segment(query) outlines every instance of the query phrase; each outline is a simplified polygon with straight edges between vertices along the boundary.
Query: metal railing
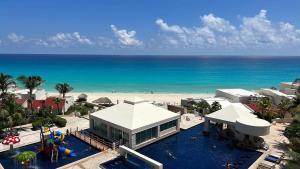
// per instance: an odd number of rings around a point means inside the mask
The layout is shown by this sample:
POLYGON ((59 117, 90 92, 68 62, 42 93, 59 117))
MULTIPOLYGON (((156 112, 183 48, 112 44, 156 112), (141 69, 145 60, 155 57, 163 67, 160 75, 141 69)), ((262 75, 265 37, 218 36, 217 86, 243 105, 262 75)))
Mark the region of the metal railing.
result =
POLYGON ((83 141, 89 144, 94 147, 103 151, 104 150, 108 150, 106 149, 112 148, 114 149, 119 147, 120 143, 118 142, 110 142, 90 132, 82 130, 70 130, 70 134, 71 134, 83 141))

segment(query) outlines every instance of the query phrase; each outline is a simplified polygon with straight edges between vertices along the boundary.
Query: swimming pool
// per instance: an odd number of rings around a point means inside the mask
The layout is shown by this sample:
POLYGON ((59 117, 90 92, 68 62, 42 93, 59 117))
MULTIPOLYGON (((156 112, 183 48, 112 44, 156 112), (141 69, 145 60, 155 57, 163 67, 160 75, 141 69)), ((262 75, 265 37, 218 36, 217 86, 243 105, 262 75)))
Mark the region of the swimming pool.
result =
MULTIPOLYGON (((226 140, 219 137, 216 132, 210 131, 212 132, 209 137, 205 137, 202 135, 203 125, 201 124, 172 136, 138 150, 141 153, 163 164, 165 169, 224 169, 227 162, 235 166, 240 169, 247 169, 262 153, 255 151, 238 149, 234 147, 226 140)), ((147 169, 152 167, 146 165, 145 163, 133 157, 129 156, 128 160, 120 158, 102 164, 102 166, 108 169, 140 169, 142 168, 147 169)))
MULTIPOLYGON (((64 140, 65 144, 64 146, 67 148, 74 150, 74 152, 78 155, 75 157, 67 157, 63 155, 60 158, 57 163, 51 163, 50 158, 46 157, 41 153, 37 153, 37 158, 34 162, 34 166, 29 167, 31 168, 52 169, 60 167, 67 164, 78 160, 97 153, 99 152, 98 150, 83 142, 73 136, 66 136, 64 140)), ((26 151, 30 151, 39 152, 40 144, 41 143, 36 143, 34 144, 28 145, 23 147, 17 148, 12 152, 7 151, 2 153, 0 153, 0 162, 5 169, 19 169, 20 165, 17 164, 15 160, 15 156, 20 152, 26 151)))

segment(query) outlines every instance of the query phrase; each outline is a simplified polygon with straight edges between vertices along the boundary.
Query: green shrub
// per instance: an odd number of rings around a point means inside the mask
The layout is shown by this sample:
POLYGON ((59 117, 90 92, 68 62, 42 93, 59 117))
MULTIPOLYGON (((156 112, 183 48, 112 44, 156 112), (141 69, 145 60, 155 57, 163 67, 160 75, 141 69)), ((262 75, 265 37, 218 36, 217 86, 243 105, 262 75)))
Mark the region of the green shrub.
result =
POLYGON ((289 139, 294 137, 300 139, 300 122, 296 121, 295 121, 287 127, 284 132, 284 134, 288 139, 289 137, 289 139))
POLYGON ((42 120, 37 120, 33 122, 32 123, 33 130, 37 130, 40 129, 41 126, 42 128, 43 124, 42 120))
POLYGON ((56 116, 53 120, 54 124, 58 127, 65 127, 67 122, 67 120, 58 116, 56 116))

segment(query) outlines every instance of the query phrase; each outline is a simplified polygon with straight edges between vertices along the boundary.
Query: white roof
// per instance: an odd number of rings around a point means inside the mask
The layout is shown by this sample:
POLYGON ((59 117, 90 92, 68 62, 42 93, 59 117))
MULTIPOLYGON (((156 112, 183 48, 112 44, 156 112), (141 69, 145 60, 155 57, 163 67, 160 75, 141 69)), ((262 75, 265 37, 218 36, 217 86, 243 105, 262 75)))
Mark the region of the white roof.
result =
POLYGON ((296 96, 294 95, 288 95, 277 90, 276 90, 265 88, 266 89, 262 89, 262 95, 263 94, 266 94, 264 93, 263 93, 264 91, 272 93, 278 96, 285 97, 289 99, 292 99, 296 96))
POLYGON ((205 101, 211 105, 215 102, 218 102, 222 107, 223 108, 224 108, 230 105, 232 103, 227 100, 227 99, 219 97, 211 97, 209 98, 204 98, 205 101))
POLYGON ((274 94, 280 96, 286 97, 290 96, 277 90, 270 89, 266 88, 265 88, 261 90, 266 91, 267 91, 274 94))
POLYGON ((240 97, 245 96, 261 96, 261 95, 255 92, 243 89, 239 89, 240 88, 236 89, 216 89, 225 93, 226 93, 236 96, 240 97))
POLYGON ((247 107, 240 103, 232 103, 232 104, 220 110, 210 114, 206 115, 205 118, 214 121, 224 123, 228 123, 235 126, 235 129, 240 132, 247 134, 256 136, 260 136, 269 134, 270 130, 270 123, 265 120, 257 118, 257 116, 253 114, 252 115, 253 111, 247 107))
POLYGON ((133 130, 149 125, 165 120, 167 120, 173 118, 175 119, 180 117, 180 115, 163 108, 154 105, 149 102, 137 97, 135 97, 132 99, 124 100, 124 102, 102 110, 96 112, 91 114, 91 116, 93 116, 114 124, 128 129, 133 130))
POLYGON ((228 122, 235 123, 237 119, 242 118, 252 118, 257 116, 251 113, 254 111, 240 103, 231 103, 230 105, 222 109, 210 114, 206 115, 206 117, 220 120, 228 122))

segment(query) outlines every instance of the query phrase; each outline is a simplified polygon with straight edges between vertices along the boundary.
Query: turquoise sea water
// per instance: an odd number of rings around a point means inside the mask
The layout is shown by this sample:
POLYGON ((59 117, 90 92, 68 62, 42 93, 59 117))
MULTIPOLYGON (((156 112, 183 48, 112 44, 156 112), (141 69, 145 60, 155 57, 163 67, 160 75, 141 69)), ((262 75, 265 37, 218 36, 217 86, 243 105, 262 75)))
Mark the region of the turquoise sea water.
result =
POLYGON ((53 92, 55 83, 64 82, 70 83, 74 87, 76 92, 110 92, 114 91, 119 92, 162 92, 167 93, 171 92, 180 93, 212 93, 218 88, 234 88, 257 89, 264 87, 278 86, 281 81, 291 81, 300 76, 300 57, 233 57, 229 56, 215 57, 200 57, 182 56, 178 57, 166 56, 108 56, 86 55, 22 55, 0 54, 0 72, 4 72, 12 75, 16 77, 20 75, 41 75, 46 81, 44 88, 53 92))

